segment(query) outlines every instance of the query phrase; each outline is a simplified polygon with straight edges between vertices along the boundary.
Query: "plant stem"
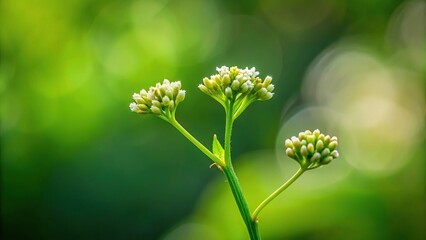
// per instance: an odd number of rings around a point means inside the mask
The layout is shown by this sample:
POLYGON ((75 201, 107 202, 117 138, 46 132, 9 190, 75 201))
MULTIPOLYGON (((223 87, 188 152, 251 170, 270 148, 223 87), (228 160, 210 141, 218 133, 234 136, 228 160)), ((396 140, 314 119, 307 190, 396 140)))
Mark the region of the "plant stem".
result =
POLYGON ((252 221, 256 221, 258 220, 258 216, 261 210, 275 198, 282 192, 287 188, 299 177, 304 173, 306 169, 304 168, 299 168, 299 170, 286 182, 269 196, 256 208, 251 217, 252 221))
POLYGON ((223 170, 226 176, 235 200, 238 206, 241 215, 244 221, 250 236, 250 240, 260 240, 260 235, 257 226, 257 222, 252 220, 250 216, 250 212, 247 201, 246 200, 242 191, 242 189, 239 183, 238 179, 232 166, 227 165, 223 170))
POLYGON ((231 139, 233 123, 233 108, 234 102, 233 100, 229 100, 226 104, 226 118, 224 146, 225 156, 225 165, 228 166, 232 165, 231 162, 231 139))
POLYGON ((231 138, 233 122, 233 100, 228 100, 226 108, 226 114, 225 137, 224 143, 225 151, 225 167, 222 169, 226 176, 235 200, 238 206, 241 215, 244 221, 250 236, 250 240, 260 240, 260 235, 258 230, 256 221, 252 221, 250 212, 248 204, 244 195, 242 189, 232 165, 231 156, 231 138))
POLYGON ((182 126, 173 118, 171 118, 170 120, 169 118, 169 123, 172 125, 180 132, 202 152, 217 164, 222 167, 224 166, 224 164, 222 160, 221 160, 216 156, 208 149, 201 143, 195 138, 182 126))

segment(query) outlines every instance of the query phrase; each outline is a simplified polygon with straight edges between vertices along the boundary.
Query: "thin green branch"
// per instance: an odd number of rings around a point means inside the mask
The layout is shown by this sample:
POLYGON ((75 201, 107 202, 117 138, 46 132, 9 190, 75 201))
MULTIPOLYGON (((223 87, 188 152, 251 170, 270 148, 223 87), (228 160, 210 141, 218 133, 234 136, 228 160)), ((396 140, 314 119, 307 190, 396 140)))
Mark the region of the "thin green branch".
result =
POLYGON ((224 162, 215 155, 201 143, 194 137, 182 126, 173 118, 171 119, 169 119, 168 122, 172 125, 180 132, 192 143, 208 157, 212 160, 217 164, 222 167, 224 166, 224 162))
POLYGON ((258 216, 261 210, 275 198, 282 192, 286 189, 298 178, 307 170, 303 168, 299 168, 299 170, 286 182, 269 196, 257 207, 253 213, 251 218, 253 221, 257 221, 258 220, 258 216))

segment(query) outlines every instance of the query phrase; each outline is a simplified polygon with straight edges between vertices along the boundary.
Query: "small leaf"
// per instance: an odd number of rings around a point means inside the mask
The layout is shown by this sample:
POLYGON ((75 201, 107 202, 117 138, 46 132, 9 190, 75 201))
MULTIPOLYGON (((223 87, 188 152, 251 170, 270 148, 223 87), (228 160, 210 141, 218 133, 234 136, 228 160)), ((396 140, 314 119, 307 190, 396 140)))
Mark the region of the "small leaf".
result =
POLYGON ((213 154, 217 156, 218 158, 222 160, 224 159, 224 155, 225 153, 223 148, 217 138, 216 134, 214 134, 213 138, 213 142, 212 146, 213 154))

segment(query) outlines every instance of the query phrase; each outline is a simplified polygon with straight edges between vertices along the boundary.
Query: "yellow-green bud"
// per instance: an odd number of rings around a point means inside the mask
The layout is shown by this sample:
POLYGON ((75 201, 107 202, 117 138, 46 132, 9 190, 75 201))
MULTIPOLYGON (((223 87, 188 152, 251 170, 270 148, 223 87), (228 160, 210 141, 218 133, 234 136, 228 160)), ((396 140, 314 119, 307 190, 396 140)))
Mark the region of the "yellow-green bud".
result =
POLYGON ((237 91, 239 89, 240 85, 239 81, 238 80, 234 80, 232 83, 231 88, 235 91, 237 91))
POLYGON ((178 94, 177 94, 175 102, 176 102, 176 105, 181 102, 185 99, 185 94, 186 94, 185 90, 179 90, 178 94))
POLYGON ((159 107, 153 105, 152 107, 151 105, 151 109, 150 107, 151 111, 155 114, 159 114, 158 115, 162 113, 160 109, 161 108, 157 108, 159 107))
POLYGON ((232 98, 233 93, 232 95, 232 89, 229 87, 228 86, 225 90, 225 94, 228 98, 232 98))
POLYGON ((308 143, 307 148, 307 149, 309 152, 309 153, 313 154, 315 150, 315 148, 313 144, 312 143, 308 143))

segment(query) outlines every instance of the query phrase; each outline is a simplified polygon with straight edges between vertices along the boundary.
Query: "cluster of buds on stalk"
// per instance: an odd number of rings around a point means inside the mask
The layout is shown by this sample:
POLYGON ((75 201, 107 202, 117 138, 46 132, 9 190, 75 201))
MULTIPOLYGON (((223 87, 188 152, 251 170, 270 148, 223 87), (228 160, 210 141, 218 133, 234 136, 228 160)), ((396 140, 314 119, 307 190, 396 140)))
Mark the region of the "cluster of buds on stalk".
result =
POLYGON ((251 103, 257 100, 267 100, 271 99, 273 95, 274 85, 271 83, 272 79, 269 75, 263 80, 258 77, 259 73, 254 67, 250 68, 240 69, 235 66, 230 68, 225 66, 216 68, 218 73, 209 78, 205 77, 202 84, 198 86, 201 91, 215 99, 225 107, 229 99, 235 103, 234 114, 235 118, 251 103))
POLYGON ((147 91, 143 89, 138 93, 133 94, 133 101, 129 106, 132 111, 141 114, 153 114, 168 118, 170 117, 174 117, 175 111, 179 103, 185 99, 185 90, 181 90, 181 85, 180 81, 170 82, 169 80, 165 79, 162 84, 158 83, 147 91))
POLYGON ((286 154, 291 158, 295 160, 306 170, 310 170, 329 163, 335 159, 339 156, 337 149, 338 142, 337 137, 322 134, 317 128, 316 130, 312 132, 308 130, 299 133, 298 137, 294 136, 289 139, 285 139, 286 154))

